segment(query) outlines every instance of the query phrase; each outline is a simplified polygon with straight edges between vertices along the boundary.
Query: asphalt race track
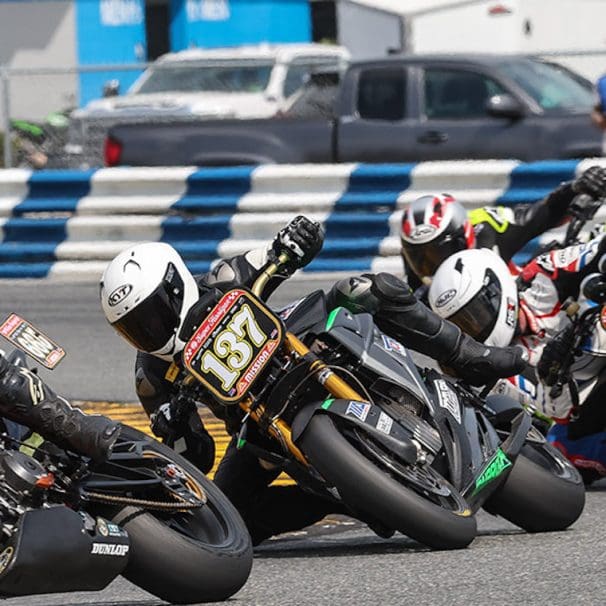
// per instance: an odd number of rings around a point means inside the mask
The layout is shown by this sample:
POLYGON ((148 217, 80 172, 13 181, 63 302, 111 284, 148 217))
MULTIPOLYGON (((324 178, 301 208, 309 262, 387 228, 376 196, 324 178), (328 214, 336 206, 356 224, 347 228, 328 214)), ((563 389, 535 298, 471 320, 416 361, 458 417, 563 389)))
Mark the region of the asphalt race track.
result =
MULTIPOLYGON (((515 604, 576 605, 603 604, 605 600, 606 534, 601 522, 606 519, 606 487, 605 483, 589 490, 584 515, 566 532, 530 535, 497 518, 482 513, 479 522, 480 534, 468 549, 455 552, 430 551, 400 534, 388 540, 378 538, 363 525, 347 518, 334 518, 307 530, 271 540, 256 549, 253 571, 248 583, 229 603, 237 606, 332 605, 504 605, 515 604)), ((97 288, 93 285, 84 285, 2 281, 2 319, 12 311, 20 313, 65 347, 69 354, 49 379, 58 391, 78 400, 133 402, 135 398, 131 383, 133 354, 105 323, 97 304, 97 288)), ((3 602, 8 606, 73 606, 83 604, 99 606, 158 606, 162 603, 120 578, 102 592, 14 598, 3 602)), ((278 306, 312 289, 329 285, 312 280, 286 284, 273 300, 278 306)))

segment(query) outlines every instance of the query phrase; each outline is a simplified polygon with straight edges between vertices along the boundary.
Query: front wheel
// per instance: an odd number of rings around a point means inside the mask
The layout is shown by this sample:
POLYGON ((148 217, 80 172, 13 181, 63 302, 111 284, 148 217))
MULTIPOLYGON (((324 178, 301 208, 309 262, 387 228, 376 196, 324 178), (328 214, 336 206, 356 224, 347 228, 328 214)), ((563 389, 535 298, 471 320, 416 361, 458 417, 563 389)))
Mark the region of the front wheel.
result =
POLYGON ((225 600, 239 590, 247 580, 252 566, 252 548, 248 532, 238 513, 222 492, 193 465, 166 446, 129 427, 124 427, 121 433, 131 439, 146 440, 144 456, 164 459, 177 465, 185 475, 187 487, 196 494, 204 493, 207 503, 199 509, 179 512, 164 512, 125 507, 113 516, 113 520, 128 532, 131 544, 129 563, 123 575, 138 586, 164 600, 175 603, 215 602, 225 600))
MULTIPOLYGON (((374 456, 372 461, 361 453, 358 448, 341 433, 327 414, 314 414, 299 440, 299 444, 307 457, 328 483, 336 488, 345 504, 378 520, 387 527, 399 531, 424 544, 437 549, 452 549, 465 548, 476 536, 476 521, 462 500, 455 498, 448 500, 450 488, 444 483, 437 486, 437 477, 433 478, 435 493, 442 492, 441 505, 412 488, 414 476, 410 488, 396 479, 397 474, 391 473, 387 467, 373 462, 380 459, 374 456), (449 502, 453 503, 451 509, 445 505, 449 502)), ((411 474, 421 474, 420 468, 411 468, 411 474)))
POLYGON ((561 452, 546 442, 538 441, 528 441, 523 447, 515 462, 514 466, 503 485, 499 487, 483 507, 492 514, 500 515, 509 521, 529 532, 542 532, 563 530, 575 522, 583 511, 585 500, 585 491, 582 478, 574 467, 561 452))

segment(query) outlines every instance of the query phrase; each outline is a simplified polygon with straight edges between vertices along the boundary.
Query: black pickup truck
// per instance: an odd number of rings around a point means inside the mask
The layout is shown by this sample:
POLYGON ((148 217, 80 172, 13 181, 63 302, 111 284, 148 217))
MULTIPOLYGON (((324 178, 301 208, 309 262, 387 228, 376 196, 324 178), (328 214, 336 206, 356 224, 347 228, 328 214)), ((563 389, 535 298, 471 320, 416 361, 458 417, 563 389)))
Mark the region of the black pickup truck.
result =
POLYGON ((590 110, 595 101, 592 83, 556 63, 529 57, 494 55, 414 55, 351 64, 340 80, 330 116, 292 117, 288 113, 271 119, 190 121, 155 124, 124 124, 110 128, 105 148, 106 164, 139 166, 182 165, 210 166, 272 163, 375 162, 410 162, 458 159, 518 159, 524 161, 601 156, 601 133, 590 123, 590 110))

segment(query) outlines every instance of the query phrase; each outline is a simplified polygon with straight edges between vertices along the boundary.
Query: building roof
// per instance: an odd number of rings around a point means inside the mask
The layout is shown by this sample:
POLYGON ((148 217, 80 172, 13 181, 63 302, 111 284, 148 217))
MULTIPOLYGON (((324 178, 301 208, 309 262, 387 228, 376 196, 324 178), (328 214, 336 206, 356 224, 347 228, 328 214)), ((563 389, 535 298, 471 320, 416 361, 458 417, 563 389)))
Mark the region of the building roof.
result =
MULTIPOLYGON (((431 12, 435 9, 447 9, 451 4, 453 8, 459 5, 474 3, 470 0, 463 2, 460 0, 456 1, 440 0, 339 0, 339 2, 357 4, 401 15, 411 15, 419 13, 431 12)), ((487 0, 478 0, 479 5, 487 0)))

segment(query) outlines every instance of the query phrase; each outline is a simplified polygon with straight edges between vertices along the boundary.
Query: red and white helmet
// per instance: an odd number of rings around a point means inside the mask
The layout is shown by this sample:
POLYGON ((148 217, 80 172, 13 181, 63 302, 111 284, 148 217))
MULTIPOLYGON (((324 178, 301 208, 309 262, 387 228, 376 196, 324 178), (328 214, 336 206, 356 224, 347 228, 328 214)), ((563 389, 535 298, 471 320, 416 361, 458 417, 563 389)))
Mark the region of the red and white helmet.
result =
POLYGON ((448 257, 456 252, 475 247, 475 232, 463 206, 450 194, 423 195, 412 202, 404 212, 401 229, 402 255, 407 266, 420 278, 432 276, 440 264, 448 257))

